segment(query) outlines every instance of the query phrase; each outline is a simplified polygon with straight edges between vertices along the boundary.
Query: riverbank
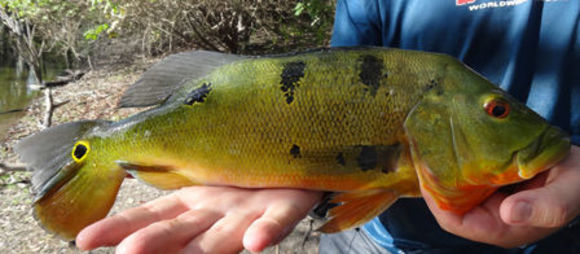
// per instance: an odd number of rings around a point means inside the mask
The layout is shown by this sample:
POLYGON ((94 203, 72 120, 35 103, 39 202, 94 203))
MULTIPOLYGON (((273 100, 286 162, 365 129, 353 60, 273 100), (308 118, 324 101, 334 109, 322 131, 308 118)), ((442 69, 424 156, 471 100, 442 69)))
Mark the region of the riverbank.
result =
MULTIPOLYGON (((103 119, 115 121, 136 113, 141 109, 117 109, 117 104, 122 94, 143 72, 146 68, 159 59, 140 59, 129 65, 119 66, 111 65, 98 70, 88 72, 84 77, 63 87, 54 88, 53 95, 55 104, 67 102, 54 111, 53 120, 53 125, 85 119, 103 119)), ((0 176, 0 253, 76 253, 80 252, 71 245, 50 235, 41 228, 33 218, 31 206, 32 202, 29 190, 29 182, 30 172, 12 172, 0 176)), ((20 139, 40 130, 40 122, 43 118, 44 109, 43 98, 36 98, 30 105, 22 118, 8 129, 6 137, 0 140, 0 162, 12 164, 18 163, 16 156, 12 152, 13 145, 20 139)), ((310 221, 306 218, 288 238, 279 245, 268 249, 265 253, 317 253, 318 235, 310 231, 310 221)), ((116 213, 123 210, 146 202, 166 193, 155 189, 131 179, 124 182, 112 212, 116 213)), ((114 248, 102 248, 90 253, 114 253, 114 248)))

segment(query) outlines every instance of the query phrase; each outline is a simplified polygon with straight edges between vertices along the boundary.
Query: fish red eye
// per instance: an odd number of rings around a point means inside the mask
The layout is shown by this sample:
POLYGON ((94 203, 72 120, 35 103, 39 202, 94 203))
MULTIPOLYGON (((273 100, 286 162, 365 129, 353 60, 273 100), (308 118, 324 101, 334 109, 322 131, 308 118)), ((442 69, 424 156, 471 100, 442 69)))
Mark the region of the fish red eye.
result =
POLYGON ((485 110, 487 114, 493 117, 502 119, 503 118, 507 117, 510 111, 510 107, 508 103, 504 101, 495 99, 488 102, 484 105, 485 110))

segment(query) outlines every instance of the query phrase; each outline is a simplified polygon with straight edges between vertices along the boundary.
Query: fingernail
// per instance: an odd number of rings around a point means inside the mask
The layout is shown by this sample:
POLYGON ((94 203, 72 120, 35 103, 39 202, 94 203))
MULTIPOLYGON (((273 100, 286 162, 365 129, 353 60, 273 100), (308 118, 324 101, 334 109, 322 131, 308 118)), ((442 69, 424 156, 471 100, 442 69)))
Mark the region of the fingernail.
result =
POLYGON ((514 206, 511 218, 512 222, 519 223, 527 221, 531 215, 532 211, 532 207, 530 203, 526 201, 518 201, 514 206))

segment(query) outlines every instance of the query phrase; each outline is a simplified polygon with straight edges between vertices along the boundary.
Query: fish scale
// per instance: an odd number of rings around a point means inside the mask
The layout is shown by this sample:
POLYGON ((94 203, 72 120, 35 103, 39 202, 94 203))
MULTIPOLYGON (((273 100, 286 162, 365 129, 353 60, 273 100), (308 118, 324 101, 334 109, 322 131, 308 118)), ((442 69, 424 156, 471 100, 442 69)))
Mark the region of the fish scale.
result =
POLYGON ((73 239, 81 229, 106 215, 126 174, 161 189, 174 189, 195 185, 226 185, 251 188, 296 188, 336 192, 333 202, 340 204, 329 212, 329 220, 320 230, 324 232, 336 232, 364 223, 386 209, 398 198, 420 196, 419 183, 433 195, 439 206, 457 213, 463 213, 480 203, 500 186, 522 181, 548 168, 566 155, 570 145, 568 136, 455 59, 441 54, 381 48, 341 48, 278 56, 248 57, 201 51, 186 52, 171 56, 152 67, 126 92, 121 101, 122 106, 159 105, 151 109, 114 123, 85 121, 55 127, 24 140, 15 150, 35 171, 34 189, 37 194, 34 212, 45 228, 66 239, 73 239), (511 105, 511 111, 506 119, 496 119, 486 105, 511 105))

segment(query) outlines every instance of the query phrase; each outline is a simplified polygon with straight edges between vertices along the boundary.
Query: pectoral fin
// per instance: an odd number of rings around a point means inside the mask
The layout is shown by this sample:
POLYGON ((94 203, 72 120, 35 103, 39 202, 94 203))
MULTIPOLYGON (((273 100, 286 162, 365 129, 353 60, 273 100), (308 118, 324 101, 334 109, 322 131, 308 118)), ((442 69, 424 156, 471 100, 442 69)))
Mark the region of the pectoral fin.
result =
POLYGON ((373 189, 361 191, 353 192, 339 194, 329 201, 332 203, 339 203, 340 205, 331 209, 328 213, 329 220, 317 230, 326 233, 336 233, 359 225, 372 219, 388 208, 399 196, 397 192, 383 189, 373 189))
POLYGON ((141 165, 123 161, 116 161, 117 164, 132 176, 137 179, 160 189, 167 190, 178 189, 186 186, 199 185, 196 182, 179 173, 174 167, 162 165, 141 165))

